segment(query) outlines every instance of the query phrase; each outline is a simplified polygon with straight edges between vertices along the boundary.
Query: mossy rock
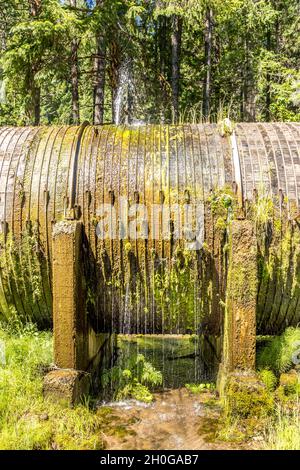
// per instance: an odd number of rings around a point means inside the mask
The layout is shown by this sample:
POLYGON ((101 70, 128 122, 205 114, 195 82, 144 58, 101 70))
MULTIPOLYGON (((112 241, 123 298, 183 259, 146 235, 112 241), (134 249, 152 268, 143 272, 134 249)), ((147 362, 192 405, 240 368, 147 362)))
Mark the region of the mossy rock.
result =
POLYGON ((295 395, 296 394, 300 392, 300 383, 299 376, 296 370, 295 371, 294 369, 287 373, 283 373, 280 375, 279 386, 279 387, 285 396, 295 395))
POLYGON ((231 418, 248 418, 253 417, 262 418, 272 414, 274 410, 274 398, 263 383, 259 381, 256 375, 239 375, 235 374, 230 376, 227 382, 225 394, 225 414, 231 418))

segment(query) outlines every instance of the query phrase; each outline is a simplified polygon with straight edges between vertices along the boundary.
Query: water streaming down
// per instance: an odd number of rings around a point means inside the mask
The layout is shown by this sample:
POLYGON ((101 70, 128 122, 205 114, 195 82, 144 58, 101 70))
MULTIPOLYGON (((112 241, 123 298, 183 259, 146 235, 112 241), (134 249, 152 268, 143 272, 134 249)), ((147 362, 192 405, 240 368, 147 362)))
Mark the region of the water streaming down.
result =
POLYGON ((134 96, 134 83, 130 73, 130 62, 127 60, 122 63, 119 69, 119 75, 118 84, 116 92, 116 96, 114 102, 114 122, 116 125, 125 124, 129 124, 131 121, 131 96, 134 96))
POLYGON ((142 126, 149 121, 147 114, 143 120, 136 115, 141 113, 139 111, 140 106, 137 100, 138 93, 136 91, 136 85, 134 77, 132 73, 132 67, 131 60, 128 59, 123 62, 119 68, 118 77, 118 83, 115 95, 113 107, 113 122, 117 125, 129 125, 135 127, 142 126))

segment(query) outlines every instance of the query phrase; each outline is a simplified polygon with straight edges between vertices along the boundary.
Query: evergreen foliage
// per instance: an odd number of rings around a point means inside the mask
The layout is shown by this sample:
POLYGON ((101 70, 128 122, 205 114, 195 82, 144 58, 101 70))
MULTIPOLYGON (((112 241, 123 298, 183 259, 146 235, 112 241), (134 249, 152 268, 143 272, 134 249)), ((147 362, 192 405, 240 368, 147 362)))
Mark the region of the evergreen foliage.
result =
POLYGON ((69 123, 87 120, 98 123, 117 121, 116 106, 121 96, 123 103, 120 119, 122 124, 141 120, 147 122, 198 122, 202 120, 218 121, 227 116, 237 121, 300 121, 299 62, 299 2, 295 0, 124 0, 12 0, 8 2, 0 0, 0 125, 48 124, 69 123))

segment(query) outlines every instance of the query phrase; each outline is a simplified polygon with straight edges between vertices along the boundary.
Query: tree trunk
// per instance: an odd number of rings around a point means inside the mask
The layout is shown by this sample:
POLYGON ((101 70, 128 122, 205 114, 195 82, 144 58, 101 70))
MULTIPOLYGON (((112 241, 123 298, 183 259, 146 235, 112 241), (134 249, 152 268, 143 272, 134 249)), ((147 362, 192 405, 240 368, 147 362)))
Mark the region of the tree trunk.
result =
POLYGON ((106 53, 105 48, 104 41, 102 36, 98 36, 97 39, 98 46, 96 55, 94 61, 94 72, 95 80, 93 94, 93 123, 96 125, 103 124, 104 116, 104 107, 105 85, 105 76, 106 62, 105 55, 106 53))
MULTIPOLYGON (((269 71, 266 76, 266 83, 267 81, 266 90, 266 103, 265 120, 270 123, 271 117, 271 77, 269 71)), ((267 32, 267 50, 271 52, 271 32, 269 29, 267 32)))
MULTIPOLYGON (((77 39, 73 39, 71 45, 71 76, 72 98, 72 120, 73 124, 78 125, 80 122, 79 98, 79 81, 78 58, 78 43, 77 39)), ((76 7, 76 0, 70 0, 70 4, 72 7, 76 7)))
POLYGON ((242 112, 242 116, 244 121, 249 122, 256 122, 256 101, 255 86, 255 82, 253 74, 253 65, 250 58, 249 51, 249 42, 247 37, 245 43, 245 63, 244 70, 243 89, 242 112))
MULTIPOLYGON (((38 126, 40 123, 40 115, 41 91, 40 86, 36 84, 35 79, 35 73, 36 71, 32 68, 29 75, 28 80, 28 86, 30 90, 30 103, 27 111, 29 116, 30 121, 34 126, 38 126)), ((29 0, 29 4, 30 14, 31 18, 34 19, 38 17, 40 12, 41 4, 41 0, 29 0)))
POLYGON ((35 83, 34 77, 35 73, 32 69, 29 74, 26 78, 26 82, 28 90, 28 99, 26 102, 26 107, 25 112, 28 119, 28 124, 31 125, 36 126, 40 125, 40 113, 41 91, 40 86, 35 83))
POLYGON ((112 122, 115 123, 115 111, 116 101, 119 83, 120 61, 120 52, 119 45, 117 40, 111 40, 110 43, 110 65, 108 70, 109 74, 111 91, 111 98, 112 118, 112 122))
POLYGON ((166 116, 166 111, 168 107, 168 96, 167 92, 166 61, 167 52, 166 48, 167 40, 167 18, 163 15, 159 20, 159 36, 158 40, 159 58, 159 62, 160 82, 161 96, 160 94, 161 99, 159 103, 160 113, 160 121, 164 124, 166 116))
POLYGON ((126 120, 126 124, 130 124, 132 123, 133 115, 133 91, 134 93, 133 86, 132 63, 132 59, 129 59, 128 64, 128 77, 127 98, 127 103, 126 120))
POLYGON ((33 112, 34 126, 39 126, 40 124, 40 111, 41 91, 39 86, 34 86, 32 91, 33 105, 33 112))
MULTIPOLYGON (((98 125, 103 124, 104 116, 104 108, 105 86, 106 57, 106 48, 104 36, 100 34, 96 38, 97 47, 96 54, 94 61, 94 78, 93 101, 93 124, 98 125)), ((96 6, 100 8, 103 4, 104 0, 96 0, 96 6)))
POLYGON ((29 4, 30 14, 32 17, 36 17, 38 16, 41 5, 41 0, 29 0, 28 2, 29 4))
POLYGON ((166 51, 167 31, 167 20, 164 16, 160 18, 159 25, 159 56, 160 70, 160 74, 165 77, 166 63, 166 51))
POLYGON ((206 13, 205 30, 205 38, 204 36, 205 44, 205 74, 203 92, 203 117, 207 119, 209 117, 210 111, 211 87, 211 78, 212 56, 212 45, 213 23, 213 13, 211 8, 208 8, 206 13))
POLYGON ((172 53, 172 104, 173 122, 177 124, 179 117, 179 97, 180 75, 180 59, 181 49, 182 27, 182 19, 177 15, 173 15, 172 22, 172 33, 171 37, 172 53))

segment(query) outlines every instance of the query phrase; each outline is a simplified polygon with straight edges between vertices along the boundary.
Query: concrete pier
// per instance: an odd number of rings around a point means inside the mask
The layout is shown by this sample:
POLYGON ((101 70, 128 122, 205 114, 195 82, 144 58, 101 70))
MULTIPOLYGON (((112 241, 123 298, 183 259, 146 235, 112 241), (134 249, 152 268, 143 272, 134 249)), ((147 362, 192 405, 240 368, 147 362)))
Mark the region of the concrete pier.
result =
POLYGON ((256 343, 256 310, 258 283, 257 270, 257 244, 253 222, 248 220, 235 220, 230 223, 228 266, 228 271, 226 287, 226 302, 224 323, 223 330, 223 344, 222 361, 220 367, 218 378, 218 388, 221 395, 224 393, 230 375, 246 374, 255 376, 256 343))
POLYGON ((64 399, 73 404, 79 401, 82 396, 88 394, 93 386, 99 384, 101 367, 107 366, 113 354, 114 344, 114 335, 107 333, 96 333, 89 323, 86 308, 85 276, 82 256, 83 224, 77 221, 66 220, 54 225, 52 234, 53 272, 53 319, 54 341, 54 359, 57 369, 48 373, 44 380, 44 395, 64 399))

